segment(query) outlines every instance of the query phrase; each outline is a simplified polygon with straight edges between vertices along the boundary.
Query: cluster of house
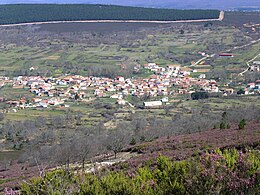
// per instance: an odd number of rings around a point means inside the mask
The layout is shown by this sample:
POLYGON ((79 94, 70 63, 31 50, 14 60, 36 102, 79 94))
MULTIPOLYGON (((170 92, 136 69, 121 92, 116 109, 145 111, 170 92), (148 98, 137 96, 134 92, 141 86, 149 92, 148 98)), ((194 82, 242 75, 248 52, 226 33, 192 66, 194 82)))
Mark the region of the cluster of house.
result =
POLYGON ((260 80, 256 80, 256 82, 250 83, 249 82, 247 86, 244 90, 245 95, 260 93, 260 80))
POLYGON ((178 65, 169 65, 165 68, 161 67, 154 63, 144 64, 144 67, 155 73, 150 78, 150 82, 152 78, 158 86, 163 86, 168 89, 165 91, 167 91, 166 95, 177 94, 183 94, 190 93, 194 92, 194 88, 209 92, 219 92, 219 89, 216 81, 211 79, 211 80, 206 79, 206 78, 205 74, 201 74, 198 78, 194 78, 190 76, 190 74, 195 71, 194 70, 184 67, 182 67, 178 65))
POLYGON ((259 72, 260 70, 260 61, 255 61, 254 60, 253 65, 252 64, 249 68, 249 70, 255 72, 259 72))
POLYGON ((148 69, 154 73, 146 78, 126 78, 119 76, 113 79, 112 78, 98 77, 86 77, 77 75, 73 76, 64 76, 56 78, 47 78, 39 76, 22 76, 16 77, 11 80, 6 77, 0 78, 0 87, 7 84, 10 85, 14 88, 27 88, 31 93, 35 95, 33 99, 29 100, 23 99, 16 101, 10 101, 7 103, 24 108, 27 107, 41 107, 45 108, 49 106, 68 106, 64 104, 67 100, 75 100, 86 99, 92 97, 107 97, 117 99, 117 103, 123 105, 127 103, 123 98, 129 96, 143 97, 141 96, 160 97, 161 101, 168 102, 168 96, 182 94, 192 93, 196 89, 203 90, 209 92, 219 92, 217 84, 215 80, 208 80, 204 78, 193 78, 189 75, 192 73, 188 70, 177 65, 170 65, 166 67, 161 67, 154 63, 144 64, 144 68, 148 69))

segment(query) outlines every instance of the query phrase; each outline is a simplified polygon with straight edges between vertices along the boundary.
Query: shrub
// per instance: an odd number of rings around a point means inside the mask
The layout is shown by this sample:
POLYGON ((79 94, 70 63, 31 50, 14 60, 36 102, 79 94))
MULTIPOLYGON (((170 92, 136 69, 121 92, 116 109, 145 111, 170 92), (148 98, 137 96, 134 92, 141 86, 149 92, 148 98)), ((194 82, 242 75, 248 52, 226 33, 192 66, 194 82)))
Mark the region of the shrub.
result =
POLYGON ((136 142, 135 138, 132 138, 131 142, 130 140, 130 145, 135 145, 136 143, 136 142))
POLYGON ((244 129, 246 125, 246 123, 245 119, 242 119, 239 123, 238 127, 239 127, 240 130, 244 129))
POLYGON ((191 159, 180 161, 174 161, 164 156, 159 156, 156 161, 153 167, 148 166, 140 167, 136 171, 132 172, 128 170, 123 171, 99 172, 98 175, 91 174, 79 175, 61 170, 51 171, 41 178, 34 178, 28 183, 21 184, 21 194, 87 194, 127 194, 125 195, 135 194, 139 195, 144 194, 221 194, 259 194, 260 188, 259 182, 260 180, 260 155, 259 151, 255 150, 244 153, 235 149, 224 150, 224 151, 218 149, 210 153, 206 153, 191 159))
POLYGON ((141 142, 144 142, 146 140, 145 136, 141 136, 140 139, 141 142))

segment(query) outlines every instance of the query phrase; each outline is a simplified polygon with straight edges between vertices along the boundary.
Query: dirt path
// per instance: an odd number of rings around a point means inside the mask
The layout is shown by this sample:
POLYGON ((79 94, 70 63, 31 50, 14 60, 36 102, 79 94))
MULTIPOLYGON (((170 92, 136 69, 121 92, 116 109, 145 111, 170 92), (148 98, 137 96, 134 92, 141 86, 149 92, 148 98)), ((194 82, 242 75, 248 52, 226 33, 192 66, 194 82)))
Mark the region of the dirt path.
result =
POLYGON ((199 63, 205 60, 210 57, 213 57, 209 55, 208 55, 204 57, 198 60, 198 61, 191 65, 191 67, 198 65, 199 63))
POLYGON ((255 44, 259 42, 260 42, 260 39, 256 39, 258 40, 254 40, 247 44, 241 46, 237 46, 228 50, 224 51, 227 52, 229 52, 234 51, 239 49, 243 49, 244 48, 255 44))
MULTIPOLYGON (((136 153, 125 152, 121 152, 117 154, 117 158, 115 159, 113 155, 110 159, 104 160, 103 160, 100 162, 91 163, 87 163, 85 166, 85 170, 83 170, 87 173, 93 173, 97 171, 102 168, 111 166, 112 165, 120 162, 124 162, 134 157, 140 156, 140 155, 136 153)), ((81 166, 80 164, 76 164, 75 167, 79 168, 79 171, 83 171, 81 170, 81 166)))

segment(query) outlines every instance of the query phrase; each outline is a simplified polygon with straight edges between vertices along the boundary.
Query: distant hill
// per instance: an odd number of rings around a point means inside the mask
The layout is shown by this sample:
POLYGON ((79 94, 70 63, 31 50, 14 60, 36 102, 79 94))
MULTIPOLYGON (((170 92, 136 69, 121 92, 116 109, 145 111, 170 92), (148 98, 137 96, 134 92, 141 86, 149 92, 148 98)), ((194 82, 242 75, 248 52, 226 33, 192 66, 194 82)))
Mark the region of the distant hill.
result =
POLYGON ((24 23, 37 22, 60 21, 90 20, 143 20, 148 21, 152 20, 159 21, 190 20, 207 19, 217 19, 219 16, 219 10, 185 10, 163 9, 146 8, 136 7, 117 6, 111 5, 67 4, 23 4, 21 5, 0 5, 0 24, 11 24, 24 23))
POLYGON ((93 4, 108 4, 123 5, 134 6, 157 7, 164 8, 187 9, 218 9, 225 10, 234 9, 236 10, 244 8, 256 8, 260 9, 260 1, 258 0, 216 0, 218 1, 210 0, 188 0, 184 1, 176 0, 159 0, 161 1, 155 0, 113 0, 0 0, 0 4, 6 4, 29 3, 59 3, 64 4, 69 3, 74 4, 72 3, 93 4))

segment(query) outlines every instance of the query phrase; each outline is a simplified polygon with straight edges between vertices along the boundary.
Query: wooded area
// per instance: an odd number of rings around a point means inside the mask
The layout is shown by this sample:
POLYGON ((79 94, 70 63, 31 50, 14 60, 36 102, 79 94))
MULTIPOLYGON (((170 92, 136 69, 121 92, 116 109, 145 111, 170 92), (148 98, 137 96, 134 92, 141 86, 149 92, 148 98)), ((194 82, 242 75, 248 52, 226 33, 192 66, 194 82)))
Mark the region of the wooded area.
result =
POLYGON ((61 5, 47 4, 28 4, 24 5, 0 5, 0 24, 8 24, 23 23, 36 22, 59 21, 89 20, 141 20, 170 21, 180 20, 213 19, 217 19, 219 15, 219 10, 185 10, 163 9, 146 8, 136 7, 130 7, 107 5, 93 5, 83 4, 85 5, 77 4, 69 5, 65 4, 61 5))

